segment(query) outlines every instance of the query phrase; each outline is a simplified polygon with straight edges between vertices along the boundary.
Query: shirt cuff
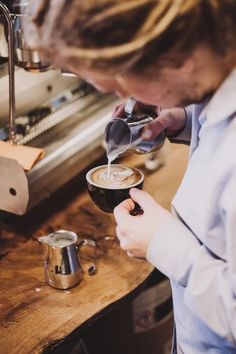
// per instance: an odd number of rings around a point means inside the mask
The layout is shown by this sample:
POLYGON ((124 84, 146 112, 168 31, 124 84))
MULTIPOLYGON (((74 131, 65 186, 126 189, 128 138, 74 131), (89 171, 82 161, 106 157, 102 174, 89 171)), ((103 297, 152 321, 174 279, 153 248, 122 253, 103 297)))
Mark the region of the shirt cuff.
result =
POLYGON ((201 246, 199 242, 190 230, 183 225, 180 221, 173 217, 172 219, 163 225, 155 236, 150 241, 147 252, 147 260, 170 279, 177 281, 180 285, 185 286, 187 285, 189 275, 195 258, 198 252, 200 252, 201 246))
POLYGON ((188 145, 190 144, 192 128, 192 105, 184 108, 186 113, 186 122, 184 127, 176 136, 172 137, 167 137, 171 143, 179 143, 188 145))

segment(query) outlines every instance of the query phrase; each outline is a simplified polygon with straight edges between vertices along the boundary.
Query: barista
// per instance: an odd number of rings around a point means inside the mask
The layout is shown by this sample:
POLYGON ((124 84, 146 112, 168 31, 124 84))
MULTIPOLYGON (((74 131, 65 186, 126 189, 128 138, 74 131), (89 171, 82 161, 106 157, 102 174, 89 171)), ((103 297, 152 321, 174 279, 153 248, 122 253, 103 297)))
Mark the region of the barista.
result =
POLYGON ((161 115, 143 132, 145 139, 151 139, 164 130, 171 140, 189 142, 190 146, 189 164, 182 182, 172 204, 172 213, 162 208, 147 192, 131 189, 131 199, 125 201, 114 210, 121 247, 132 257, 144 257, 171 279, 176 333, 172 353, 198 354, 207 353, 236 353, 236 198, 236 160, 234 154, 236 138, 236 61, 236 4, 235 0, 105 0, 101 1, 61 0, 39 0, 30 3, 29 7, 32 23, 27 27, 29 43, 44 53, 45 57, 55 65, 64 67, 78 74, 102 91, 112 91, 123 97, 132 96, 143 103, 162 107, 161 115), (141 205, 144 215, 131 216, 129 212, 134 206, 134 201, 141 205))

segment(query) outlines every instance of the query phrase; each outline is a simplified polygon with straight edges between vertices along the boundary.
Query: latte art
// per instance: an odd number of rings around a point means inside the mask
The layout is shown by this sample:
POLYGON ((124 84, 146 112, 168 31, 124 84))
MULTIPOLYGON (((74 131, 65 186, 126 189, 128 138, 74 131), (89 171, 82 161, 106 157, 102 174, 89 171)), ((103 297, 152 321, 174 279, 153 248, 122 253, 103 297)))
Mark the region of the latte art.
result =
POLYGON ((136 181, 136 176, 134 172, 130 169, 129 168, 125 169, 123 168, 118 167, 114 168, 111 168, 110 176, 107 168, 104 172, 104 170, 97 174, 96 178, 99 185, 108 186, 106 185, 113 186, 129 186, 135 183, 136 181))
POLYGON ((90 171, 89 175, 86 176, 89 182, 97 186, 107 188, 109 189, 130 188, 143 181, 143 176, 141 172, 134 168, 116 164, 117 165, 111 165, 110 174, 108 177, 108 170, 107 165, 98 167, 90 171))
POLYGON ((108 165, 98 166, 94 168, 87 172, 86 176, 88 192, 90 196, 93 201, 102 211, 112 213, 115 207, 125 200, 130 198, 129 191, 130 193, 130 188, 134 187, 142 189, 144 180, 144 176, 142 172, 135 168, 126 166, 119 164, 111 164, 110 167, 110 171, 108 171, 108 165))

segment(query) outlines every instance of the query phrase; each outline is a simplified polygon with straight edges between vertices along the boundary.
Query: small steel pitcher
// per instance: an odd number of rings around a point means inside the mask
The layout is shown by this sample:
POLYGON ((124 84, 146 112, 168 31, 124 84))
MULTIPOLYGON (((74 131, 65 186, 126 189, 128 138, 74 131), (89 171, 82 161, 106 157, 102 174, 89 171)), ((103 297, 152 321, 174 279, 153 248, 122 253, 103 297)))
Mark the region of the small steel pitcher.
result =
POLYGON ((126 116, 123 118, 119 118, 115 117, 109 121, 105 129, 105 141, 107 146, 108 152, 108 156, 113 154, 113 150, 117 156, 127 151, 129 151, 140 154, 143 154, 159 150, 163 146, 165 139, 165 135, 166 134, 162 133, 152 140, 144 140, 141 136, 141 132, 145 125, 153 121, 155 117, 145 114, 139 114, 137 116, 134 112, 134 108, 136 104, 136 100, 132 98, 129 98, 125 106, 125 112, 126 116))
POLYGON ((75 232, 63 230, 58 230, 46 236, 39 237, 38 239, 43 245, 43 251, 44 267, 46 282, 51 286, 58 289, 68 289, 80 283, 83 278, 83 269, 82 269, 78 253, 82 246, 89 246, 94 248, 94 263, 89 267, 88 272, 91 275, 95 274, 97 270, 95 263, 96 245, 94 241, 85 239, 79 240, 75 232))

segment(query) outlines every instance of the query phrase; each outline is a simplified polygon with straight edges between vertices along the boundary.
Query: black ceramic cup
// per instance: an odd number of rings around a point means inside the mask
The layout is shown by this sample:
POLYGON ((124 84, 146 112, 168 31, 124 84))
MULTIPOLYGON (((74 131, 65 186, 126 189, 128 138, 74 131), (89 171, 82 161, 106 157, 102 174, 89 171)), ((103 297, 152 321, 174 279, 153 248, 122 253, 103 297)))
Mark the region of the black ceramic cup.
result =
POLYGON ((131 188, 137 188, 142 189, 144 181, 144 176, 142 172, 138 169, 133 167, 115 164, 111 164, 111 169, 118 168, 126 169, 133 172, 133 184, 132 181, 127 179, 127 184, 125 180, 122 185, 114 183, 104 185, 104 183, 100 183, 94 176, 96 176, 97 172, 102 170, 106 171, 107 165, 98 166, 88 171, 86 175, 87 184, 88 192, 91 198, 100 210, 107 212, 112 213, 115 207, 119 204, 126 199, 130 198, 129 192, 131 188))

